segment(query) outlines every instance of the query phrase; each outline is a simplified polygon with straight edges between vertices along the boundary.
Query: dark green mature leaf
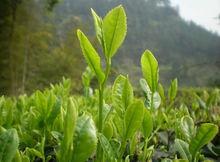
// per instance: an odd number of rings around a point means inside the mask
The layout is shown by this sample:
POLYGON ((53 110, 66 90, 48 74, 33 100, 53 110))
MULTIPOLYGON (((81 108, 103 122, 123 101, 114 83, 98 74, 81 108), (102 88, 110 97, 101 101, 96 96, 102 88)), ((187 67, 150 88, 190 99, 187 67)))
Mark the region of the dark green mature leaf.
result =
POLYGON ((146 109, 144 109, 144 115, 142 124, 144 137, 147 138, 149 137, 153 130, 153 121, 151 113, 146 109))
POLYGON ((192 158, 190 153, 189 150, 189 144, 184 141, 180 139, 175 139, 174 149, 180 154, 181 158, 185 159, 189 161, 191 161, 191 157, 192 158))
POLYGON ((122 6, 120 5, 113 9, 109 12, 108 13, 103 20, 103 33, 105 45, 105 52, 106 58, 110 58, 116 53, 118 49, 121 45, 126 35, 127 28, 126 15, 124 10, 122 6))
POLYGON ((97 78, 100 84, 101 83, 105 80, 104 79, 105 75, 103 71, 102 71, 100 58, 98 54, 92 45, 89 41, 87 37, 79 30, 77 30, 77 35, 80 42, 80 44, 82 51, 87 63, 94 72, 96 75, 97 78))
POLYGON ((125 122, 125 128, 124 139, 128 139, 132 137, 134 134, 140 127, 142 123, 144 114, 144 107, 145 109, 143 102, 140 100, 136 100, 128 107, 125 113, 124 124, 125 122))
POLYGON ((103 134, 99 134, 99 137, 98 135, 100 143, 103 150, 106 155, 107 155, 108 159, 110 159, 112 161, 117 159, 117 155, 115 151, 111 145, 108 140, 103 134))
POLYGON ((190 154, 191 152, 193 158, 197 156, 196 155, 203 146, 207 144, 215 137, 218 132, 218 126, 214 124, 210 123, 204 123, 206 124, 202 124, 198 129, 195 137, 193 138, 192 139, 189 145, 189 146, 190 154))
POLYGON ((177 79, 174 79, 171 83, 171 84, 168 91, 168 95, 171 102, 174 100, 177 94, 178 83, 177 79))
POLYGON ((141 63, 142 71, 143 75, 147 82, 152 92, 155 92, 157 89, 159 76, 158 78, 159 67, 158 69, 158 63, 154 56, 153 55, 149 50, 146 50, 143 54, 141 58, 141 63))
POLYGON ((4 132, 3 131, 0 135, 0 162, 11 162, 14 157, 16 153, 17 148, 18 150, 19 140, 18 135, 16 129, 12 128, 13 129, 9 129, 4 132))
POLYGON ((74 139, 73 154, 72 161, 77 162, 83 162, 87 160, 92 154, 96 150, 97 142, 97 138, 95 124, 90 116, 84 115, 80 117, 79 117, 77 121, 77 124, 74 139))

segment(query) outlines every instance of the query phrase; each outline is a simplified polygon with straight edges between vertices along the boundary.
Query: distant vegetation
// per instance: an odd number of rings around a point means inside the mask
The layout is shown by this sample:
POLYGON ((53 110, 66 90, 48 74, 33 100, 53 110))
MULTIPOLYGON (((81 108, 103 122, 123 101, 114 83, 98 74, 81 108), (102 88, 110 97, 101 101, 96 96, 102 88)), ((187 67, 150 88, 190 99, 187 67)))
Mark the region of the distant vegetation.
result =
POLYGON ((140 57, 140 53, 146 48, 150 49, 157 57, 161 66, 160 71, 162 82, 167 86, 170 79, 177 77, 180 81, 180 86, 219 86, 220 82, 220 45, 220 37, 216 34, 206 30, 192 22, 186 22, 179 16, 178 9, 171 7, 169 0, 140 0, 136 1, 130 0, 66 0, 58 2, 54 0, 43 1, 43 0, 36 1, 32 0, 28 1, 22 0, 3 0, 0 3, 1 12, 0 33, 0 94, 17 94, 25 92, 29 93, 38 88, 42 89, 51 83, 55 83, 61 80, 63 76, 70 78, 75 86, 74 91, 81 91, 81 75, 85 68, 85 63, 79 51, 79 44, 76 39, 75 29, 80 27, 87 33, 94 44, 98 44, 92 31, 94 27, 88 24, 91 24, 92 19, 89 15, 90 8, 94 8, 102 17, 108 9, 122 3, 128 16, 128 33, 123 46, 119 49, 120 57, 115 56, 112 70, 110 74, 110 81, 118 73, 130 74, 133 84, 137 85, 140 74, 139 63, 140 57))

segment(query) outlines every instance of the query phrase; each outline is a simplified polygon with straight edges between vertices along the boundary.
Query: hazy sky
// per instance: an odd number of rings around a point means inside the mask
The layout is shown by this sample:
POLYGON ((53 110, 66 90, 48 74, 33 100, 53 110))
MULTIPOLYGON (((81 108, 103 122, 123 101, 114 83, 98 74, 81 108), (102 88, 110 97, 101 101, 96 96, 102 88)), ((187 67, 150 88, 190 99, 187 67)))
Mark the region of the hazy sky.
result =
POLYGON ((191 20, 195 22, 200 25, 204 26, 206 29, 217 32, 220 36, 220 20, 219 22, 216 18, 220 13, 220 0, 171 0, 172 5, 177 6, 179 6, 179 10, 180 14, 183 18, 187 20, 191 20))

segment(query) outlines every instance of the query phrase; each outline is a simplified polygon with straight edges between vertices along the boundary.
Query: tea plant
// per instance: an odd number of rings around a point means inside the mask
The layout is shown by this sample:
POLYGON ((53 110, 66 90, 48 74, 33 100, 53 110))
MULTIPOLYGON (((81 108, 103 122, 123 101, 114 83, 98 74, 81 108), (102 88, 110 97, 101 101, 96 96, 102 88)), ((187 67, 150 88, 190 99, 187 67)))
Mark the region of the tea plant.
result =
POLYGON ((207 155, 202 147, 206 146, 216 160, 219 155, 218 146, 210 143, 218 133, 218 129, 219 117, 217 113, 213 114, 209 111, 210 107, 219 107, 220 101, 220 97, 219 90, 214 90, 211 94, 200 95, 193 91, 193 102, 191 107, 187 98, 178 96, 178 84, 177 79, 172 80, 170 86, 167 91, 159 81, 159 66, 157 61, 153 54, 148 50, 143 52, 140 62, 143 76, 140 80, 140 85, 143 92, 143 96, 135 97, 133 87, 128 76, 121 75, 117 76, 112 86, 107 84, 108 79, 111 69, 112 58, 116 53, 125 39, 127 28, 126 15, 122 6, 118 6, 108 12, 103 19, 91 10, 95 26, 96 36, 101 46, 103 57, 101 57, 82 31, 77 30, 77 34, 82 51, 88 66, 82 76, 82 82, 84 87, 83 96, 72 96, 70 93, 71 87, 70 80, 64 79, 62 83, 55 85, 51 85, 51 88, 44 91, 37 91, 30 96, 23 95, 16 98, 0 97, 0 162, 35 162, 40 161, 47 162, 51 161, 70 162, 83 162, 87 161, 106 162, 118 162, 141 161, 143 162, 152 160, 161 161, 187 161, 194 162, 208 159, 207 155), (90 84, 94 76, 98 82, 98 88, 91 88, 90 84), (206 116, 202 124, 199 120, 202 116, 206 116), (103 62, 100 58, 104 58, 103 62))

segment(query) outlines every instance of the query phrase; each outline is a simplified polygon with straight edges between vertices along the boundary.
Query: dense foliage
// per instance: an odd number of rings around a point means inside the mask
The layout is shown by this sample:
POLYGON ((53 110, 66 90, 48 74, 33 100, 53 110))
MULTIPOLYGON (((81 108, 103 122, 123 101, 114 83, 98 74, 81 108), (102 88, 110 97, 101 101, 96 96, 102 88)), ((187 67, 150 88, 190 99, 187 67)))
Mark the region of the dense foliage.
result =
POLYGON ((144 162, 149 160, 162 161, 184 161, 195 162, 207 160, 219 161, 220 154, 219 149, 220 143, 219 139, 220 113, 220 89, 215 89, 208 91, 202 90, 189 92, 184 90, 178 96, 178 83, 177 79, 172 80, 167 93, 160 82, 158 62, 154 56, 149 50, 145 50, 141 57, 140 62, 143 76, 140 80, 140 84, 143 92, 138 98, 134 93, 133 87, 128 76, 118 75, 115 80, 113 86, 107 86, 112 60, 125 38, 127 29, 127 22, 124 8, 120 5, 109 11, 103 19, 92 10, 93 17, 97 39, 102 49, 105 66, 104 68, 101 63, 102 59, 87 37, 81 30, 77 29, 77 34, 84 57, 88 66, 82 76, 84 91, 84 95, 71 96, 71 81, 63 79, 62 83, 55 85, 51 85, 51 88, 44 91, 37 91, 30 96, 22 95, 17 98, 3 97, 0 98, 0 162, 27 162, 31 161, 35 162, 39 161, 82 162, 88 161, 105 162, 119 162, 140 161, 144 162), (96 78, 98 84, 96 88, 92 88, 90 85, 92 78, 96 78))

